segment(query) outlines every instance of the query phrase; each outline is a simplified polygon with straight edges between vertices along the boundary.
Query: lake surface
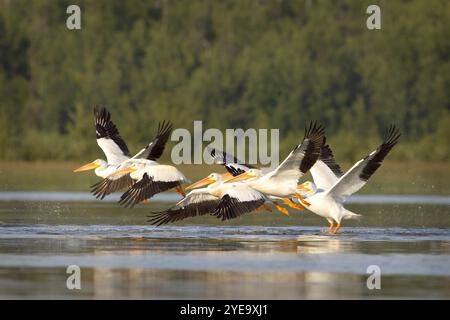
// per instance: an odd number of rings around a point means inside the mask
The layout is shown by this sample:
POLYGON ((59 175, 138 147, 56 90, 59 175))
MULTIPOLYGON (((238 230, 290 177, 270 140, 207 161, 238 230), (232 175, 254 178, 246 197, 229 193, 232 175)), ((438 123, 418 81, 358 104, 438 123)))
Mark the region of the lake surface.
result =
POLYGON ((450 298, 450 205, 441 198, 424 203, 391 201, 383 202, 384 196, 372 197, 370 203, 364 203, 360 200, 347 204, 350 210, 363 214, 362 220, 345 222, 340 235, 325 234, 326 221, 309 212, 291 211, 290 218, 274 211, 249 214, 241 218, 222 223, 213 217, 194 218, 175 225, 159 227, 149 226, 146 221, 148 213, 171 206, 166 201, 176 200, 177 195, 167 194, 168 200, 159 198, 148 205, 141 205, 131 210, 122 209, 112 202, 97 201, 87 202, 78 198, 61 201, 54 193, 40 194, 39 198, 10 199, 4 195, 0 203, 0 298, 52 299, 107 298, 170 299, 238 299, 417 298, 450 298), (66 286, 67 274, 66 269, 71 264, 81 268, 81 290, 69 290, 66 286), (381 290, 367 288, 367 268, 372 265, 378 266, 381 272, 381 290))

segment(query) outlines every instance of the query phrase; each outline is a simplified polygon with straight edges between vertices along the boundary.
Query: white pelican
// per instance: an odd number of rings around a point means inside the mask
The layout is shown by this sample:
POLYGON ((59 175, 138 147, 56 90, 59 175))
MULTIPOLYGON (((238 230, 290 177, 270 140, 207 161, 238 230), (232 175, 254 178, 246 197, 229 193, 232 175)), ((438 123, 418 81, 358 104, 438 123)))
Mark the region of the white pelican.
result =
POLYGON ((157 194, 173 188, 184 197, 185 195, 181 188, 182 183, 189 181, 178 169, 172 166, 159 164, 156 161, 144 159, 130 159, 117 171, 110 175, 109 179, 114 179, 115 176, 129 175, 135 182, 133 184, 121 197, 119 204, 130 208, 141 201, 145 201, 157 194))
POLYGON ((165 146, 172 132, 172 123, 163 121, 158 124, 158 130, 155 138, 144 148, 135 155, 135 156, 124 161, 111 172, 102 180, 91 187, 91 193, 98 198, 103 199, 105 196, 122 189, 131 187, 135 182, 128 173, 117 174, 117 171, 123 169, 136 162, 136 160, 146 160, 152 162, 160 158, 165 148, 165 146))
POLYGON ((186 189, 192 189, 207 185, 207 187, 190 191, 187 195, 170 209, 160 212, 155 212, 151 215, 149 220, 152 224, 159 225, 184 219, 190 217, 211 214, 223 220, 235 218, 245 213, 250 212, 260 207, 264 204, 266 197, 261 193, 249 187, 243 183, 224 183, 224 175, 212 172, 209 176, 187 187, 186 189))
POLYGON ((245 180, 243 181, 254 189, 269 197, 275 198, 280 198, 291 207, 297 209, 302 210, 301 206, 292 201, 291 197, 296 196, 301 199, 297 189, 298 185, 298 181, 315 163, 319 157, 324 140, 324 128, 315 122, 305 128, 305 133, 304 138, 301 144, 297 145, 294 149, 276 169, 265 174, 261 170, 252 168, 241 174, 233 178, 228 180, 228 182, 245 180))
MULTIPOLYGON (((261 176, 264 172, 268 172, 271 170, 269 168, 265 168, 259 169, 242 161, 231 155, 223 151, 219 150, 215 148, 208 148, 209 152, 215 163, 224 166, 228 172, 224 180, 225 181, 229 180, 233 177, 235 177, 250 170, 252 170, 261 176)), ((289 214, 287 210, 278 204, 277 200, 282 200, 286 202, 286 200, 276 197, 268 196, 274 206, 283 214, 289 216, 289 214)), ((287 204, 292 207, 299 208, 296 204, 289 200, 287 204)), ((273 211, 266 205, 262 206, 268 211, 273 211)), ((259 212, 260 208, 257 208, 256 211, 259 212)))
POLYGON ((318 166, 310 170, 313 176, 314 182, 308 181, 298 186, 300 195, 307 198, 306 202, 300 198, 300 202, 309 210, 327 219, 330 224, 329 232, 337 233, 340 229, 342 220, 351 219, 361 216, 344 208, 343 203, 347 197, 361 189, 376 170, 380 167, 383 160, 394 146, 396 145, 400 137, 399 129, 392 125, 389 129, 387 136, 383 143, 374 151, 358 162, 349 170, 345 174, 339 178, 333 172, 330 167, 324 166, 318 166), (334 223, 337 223, 336 227, 333 232, 334 223))

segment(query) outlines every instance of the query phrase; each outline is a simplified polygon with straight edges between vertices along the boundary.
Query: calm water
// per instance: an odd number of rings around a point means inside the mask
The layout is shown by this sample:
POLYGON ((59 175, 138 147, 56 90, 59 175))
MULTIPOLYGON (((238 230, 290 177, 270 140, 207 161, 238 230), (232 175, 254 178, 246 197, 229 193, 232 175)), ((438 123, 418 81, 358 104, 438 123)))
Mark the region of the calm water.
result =
POLYGON ((295 211, 289 218, 275 212, 263 212, 220 224, 214 217, 198 218, 175 225, 160 227, 148 226, 145 216, 153 210, 159 210, 171 204, 161 202, 139 206, 132 210, 121 209, 113 202, 63 202, 59 199, 48 200, 55 194, 42 194, 39 199, 20 199, 3 198, 0 202, 0 298, 168 298, 221 299, 379 298, 450 298, 450 207, 448 203, 434 202, 399 204, 400 200, 387 203, 381 201, 364 204, 356 201, 348 206, 351 210, 365 215, 361 220, 345 223, 341 235, 331 236, 322 232, 327 222, 311 213, 295 211), (73 291, 66 288, 66 267, 73 264, 80 266, 82 289, 73 291), (365 284, 368 276, 366 272, 368 265, 378 265, 381 270, 381 290, 369 290, 365 284))

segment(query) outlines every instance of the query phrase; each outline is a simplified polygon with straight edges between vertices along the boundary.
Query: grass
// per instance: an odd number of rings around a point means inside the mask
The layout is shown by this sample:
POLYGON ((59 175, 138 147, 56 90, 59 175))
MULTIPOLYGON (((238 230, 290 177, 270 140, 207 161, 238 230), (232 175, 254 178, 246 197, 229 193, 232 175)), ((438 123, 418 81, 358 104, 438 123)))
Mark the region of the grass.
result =
MULTIPOLYGON (((84 164, 79 162, 46 162, 2 161, 0 165, 0 191, 19 191, 23 190, 42 191, 89 191, 89 186, 100 180, 93 172, 73 173, 74 169, 84 164)), ((450 169, 448 163, 442 162, 410 162, 386 161, 358 194, 403 194, 450 195, 450 169)), ((225 172, 221 166, 196 165, 181 165, 177 167, 193 182, 213 172, 225 172)), ((342 167, 345 171, 350 168, 351 163, 344 163, 342 167)), ((311 179, 309 175, 301 181, 311 179)))

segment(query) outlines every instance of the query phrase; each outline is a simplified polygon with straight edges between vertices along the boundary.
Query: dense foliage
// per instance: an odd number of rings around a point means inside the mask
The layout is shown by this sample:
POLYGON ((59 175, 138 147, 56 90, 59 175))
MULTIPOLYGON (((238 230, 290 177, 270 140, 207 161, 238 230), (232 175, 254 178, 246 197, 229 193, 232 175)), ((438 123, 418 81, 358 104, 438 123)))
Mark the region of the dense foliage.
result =
POLYGON ((59 159, 95 157, 100 155, 95 143, 92 122, 92 106, 102 104, 109 108, 124 137, 135 150, 153 136, 158 120, 171 119, 177 127, 192 128, 193 120, 204 120, 204 127, 231 128, 279 128, 283 155, 302 137, 304 124, 311 119, 317 119, 323 123, 340 159, 347 160, 358 158, 377 144, 381 135, 391 122, 398 124, 404 134, 401 143, 392 156, 402 159, 414 158, 444 160, 449 159, 450 115, 450 1, 410 0, 406 1, 258 0, 215 1, 123 0, 58 1, 50 0, 0 0, 0 159, 59 159), (382 30, 366 29, 366 8, 370 3, 381 6, 382 30), (77 3, 81 8, 81 31, 71 31, 66 28, 66 7, 77 3))

